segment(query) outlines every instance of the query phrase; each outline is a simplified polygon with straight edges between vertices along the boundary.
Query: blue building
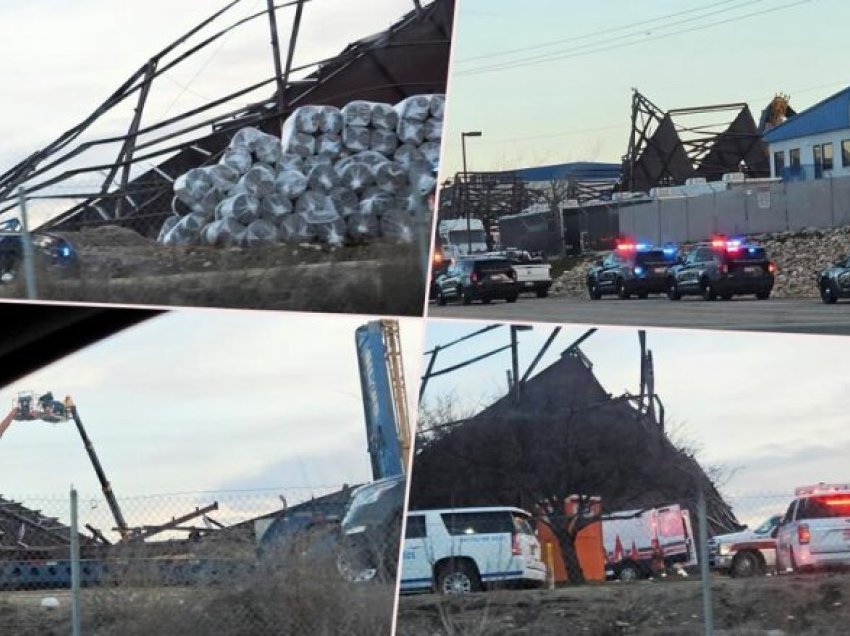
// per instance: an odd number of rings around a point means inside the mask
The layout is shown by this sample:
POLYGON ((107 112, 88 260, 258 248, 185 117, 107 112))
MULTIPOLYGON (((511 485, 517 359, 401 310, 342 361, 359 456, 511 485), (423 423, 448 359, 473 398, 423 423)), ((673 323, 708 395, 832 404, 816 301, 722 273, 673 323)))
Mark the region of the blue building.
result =
POLYGON ((772 176, 790 180, 809 180, 850 175, 850 86, 788 119, 765 133, 763 138, 769 149, 772 176))

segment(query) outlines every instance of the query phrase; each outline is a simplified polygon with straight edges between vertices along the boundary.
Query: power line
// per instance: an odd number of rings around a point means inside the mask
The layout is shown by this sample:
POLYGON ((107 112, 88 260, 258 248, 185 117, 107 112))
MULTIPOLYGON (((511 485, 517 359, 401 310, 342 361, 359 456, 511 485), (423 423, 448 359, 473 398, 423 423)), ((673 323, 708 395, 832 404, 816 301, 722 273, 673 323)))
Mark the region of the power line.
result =
POLYGON ((599 30, 583 35, 554 40, 539 44, 521 47, 468 57, 457 61, 461 64, 477 60, 509 55, 520 52, 545 48, 559 44, 584 40, 608 33, 620 31, 643 25, 666 20, 675 17, 708 9, 733 2, 737 2, 740 0, 725 0, 700 7, 696 7, 685 11, 681 11, 651 19, 632 23, 618 27, 599 30))
MULTIPOLYGON (((586 51, 572 52, 561 52, 537 56, 521 60, 490 65, 456 72, 454 76, 473 75, 496 71, 505 70, 571 58, 584 56, 630 46, 646 42, 649 38, 607 46, 586 51)), ((799 0, 789 4, 720 20, 710 23, 655 36, 650 39, 657 40, 702 30, 716 26, 791 8, 813 0, 799 0)), ((598 46, 601 42, 593 45, 598 46)), ((753 0, 757 2, 764 0, 753 0)), ((612 39, 623 39, 619 37, 612 39)))

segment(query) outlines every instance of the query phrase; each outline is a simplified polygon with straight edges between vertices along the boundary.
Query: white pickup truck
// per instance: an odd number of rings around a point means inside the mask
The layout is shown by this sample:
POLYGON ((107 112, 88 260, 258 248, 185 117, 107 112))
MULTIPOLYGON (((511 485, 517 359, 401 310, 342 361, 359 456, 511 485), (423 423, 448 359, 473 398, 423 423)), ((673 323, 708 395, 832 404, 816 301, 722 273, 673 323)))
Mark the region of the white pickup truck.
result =
POLYGON ((507 248, 497 252, 491 252, 490 254, 508 259, 516 272, 520 293, 533 292, 540 298, 547 297, 552 284, 551 271, 551 266, 538 257, 534 257, 527 251, 511 248, 507 248))

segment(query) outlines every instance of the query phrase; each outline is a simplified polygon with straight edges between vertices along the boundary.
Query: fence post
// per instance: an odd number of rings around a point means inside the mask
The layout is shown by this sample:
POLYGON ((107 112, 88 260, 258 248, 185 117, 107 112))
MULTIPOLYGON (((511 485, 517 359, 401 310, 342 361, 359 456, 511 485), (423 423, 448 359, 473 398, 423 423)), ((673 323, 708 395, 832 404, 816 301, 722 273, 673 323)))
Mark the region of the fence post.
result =
POLYGON ((706 503, 703 489, 699 488, 697 508, 699 528, 698 532, 699 536, 699 548, 698 548, 703 600, 704 624, 706 636, 713 636, 714 631, 713 626, 713 612, 712 595, 708 557, 708 548, 706 503))
POLYGON ((80 636, 81 632, 80 601, 80 551, 78 525, 78 501, 77 492, 72 484, 70 492, 71 543, 70 547, 71 555, 71 594, 72 616, 72 636, 80 636))
POLYGON ((21 240, 22 244, 24 273, 26 288, 27 298, 33 300, 37 298, 37 293, 35 275, 35 268, 33 248, 29 228, 25 189, 21 186, 18 190, 19 203, 21 219, 21 240))

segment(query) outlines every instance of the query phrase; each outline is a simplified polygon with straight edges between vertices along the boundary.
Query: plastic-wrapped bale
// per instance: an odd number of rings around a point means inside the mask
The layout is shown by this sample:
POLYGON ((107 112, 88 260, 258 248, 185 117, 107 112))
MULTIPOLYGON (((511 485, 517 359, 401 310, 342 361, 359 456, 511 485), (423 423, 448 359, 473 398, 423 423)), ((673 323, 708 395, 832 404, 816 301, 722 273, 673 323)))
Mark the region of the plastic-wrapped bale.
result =
POLYGON ((278 173, 275 182, 276 191, 283 196, 293 200, 303 195, 306 190, 308 185, 308 181, 306 176, 300 172, 288 169, 285 169, 278 173))
POLYGON ((329 105, 318 106, 319 110, 318 117, 319 122, 318 127, 318 131, 325 134, 329 134, 339 135, 343 127, 344 117, 340 109, 329 105))
POLYGON ((361 192, 374 183, 374 175, 369 165, 353 161, 347 161, 341 168, 339 163, 336 168, 340 178, 340 182, 341 186, 356 192, 361 192))
POLYGON ((246 228, 241 224, 232 218, 226 218, 211 222, 204 227, 201 233, 201 238, 204 243, 211 246, 222 247, 228 247, 240 244, 246 228))
POLYGON ((159 233, 157 239, 157 243, 163 243, 166 236, 170 231, 181 219, 181 217, 177 215, 173 215, 166 218, 162 225, 159 233))
POLYGON ((404 144, 420 145, 425 141, 426 129, 425 123, 421 121, 410 119, 402 119, 399 124, 397 130, 397 135, 398 141, 404 144))
POLYGON ((301 214, 292 214, 285 217, 278 228, 280 240, 290 244, 295 244, 312 241, 317 237, 313 228, 301 214))
POLYGON ((336 187, 330 193, 331 199, 336 209, 341 216, 346 217, 359 213, 359 199, 357 195, 354 191, 344 187, 336 187))
POLYGON ((252 166, 252 156, 250 150, 246 147, 228 147, 225 151, 219 163, 230 167, 236 170, 239 175, 245 174, 252 166))
POLYGON ((437 181, 430 163, 426 162, 416 162, 411 164, 408 169, 408 175, 412 189, 423 197, 434 191, 437 181))
POLYGON ((387 157, 379 152, 369 150, 365 151, 362 151, 340 160, 336 165, 338 170, 346 165, 350 163, 358 163, 373 167, 387 161, 387 157))
POLYGON ((304 167, 304 158, 300 155, 292 153, 287 153, 281 155, 275 165, 277 173, 286 170, 292 170, 303 173, 305 172, 304 167))
POLYGON ((319 129, 320 119, 320 106, 307 105, 298 108, 289 115, 283 125, 282 129, 281 144, 284 152, 298 154, 305 157, 316 153, 316 140, 314 136, 319 129))
POLYGON ((214 184, 212 179, 205 168, 194 168, 181 175, 175 180, 173 188, 175 196, 181 201, 192 208, 202 200, 207 195, 214 190, 214 184))
POLYGON ((399 189, 395 194, 395 201, 394 208, 415 217, 423 217, 429 213, 430 209, 428 205, 427 198, 409 186, 399 189))
POLYGON ((309 224, 317 224, 328 223, 338 220, 340 216, 331 198, 326 194, 319 192, 308 190, 298 198, 295 204, 295 212, 303 217, 309 224))
POLYGON ((313 224, 313 230, 320 241, 329 245, 336 247, 342 246, 345 241, 347 226, 343 219, 339 218, 331 222, 313 224))
POLYGON ((275 191, 276 183, 276 175, 274 171, 270 166, 261 163, 255 165, 239 179, 238 185, 241 190, 257 197, 263 197, 275 191))
POLYGON ((358 126, 363 127, 370 126, 377 129, 394 131, 398 123, 398 115, 391 105, 385 103, 356 100, 345 105, 342 109, 342 113, 345 126, 358 126))
POLYGON ((438 171, 440 155, 440 142, 424 142, 419 148, 420 152, 422 153, 434 172, 438 171))
POLYGON ((264 219, 257 219, 250 223, 246 228, 244 233, 241 238, 242 244, 247 247, 256 247, 273 245, 278 242, 279 234, 277 227, 272 223, 264 219))
POLYGON ((405 169, 409 169, 411 165, 417 162, 422 162, 427 161, 424 154, 420 151, 418 147, 410 144, 403 144, 398 147, 393 156, 393 159, 398 163, 402 165, 405 169))
POLYGON ((363 126, 344 126, 342 133, 342 141, 345 148, 353 152, 358 152, 365 151, 370 149, 371 139, 370 128, 363 126))
POLYGON ((343 147, 343 142, 341 136, 336 133, 325 133, 318 136, 316 143, 316 153, 319 155, 323 155, 333 157, 338 157, 342 151, 343 147))
POLYGON ((329 165, 318 165, 312 168, 308 176, 308 188, 328 194, 335 188, 339 187, 341 183, 340 178, 333 166, 329 165))
POLYGON ((360 199, 360 213, 367 215, 379 215, 391 209, 394 202, 393 196, 385 191, 373 186, 365 190, 360 199))
POLYGON ((445 94, 433 94, 429 96, 430 98, 430 116, 435 119, 442 120, 444 119, 445 107, 445 94))
POLYGON ((370 134, 370 142, 369 146, 370 150, 380 153, 387 156, 392 156, 398 146, 398 139, 396 133, 393 131, 377 129, 373 129, 370 134))
POLYGON ((261 132, 252 149, 255 157, 257 161, 273 165, 279 160, 283 153, 281 140, 272 135, 261 132))
POLYGON ((442 137, 443 119, 428 118, 424 123, 424 136, 427 141, 439 141, 442 137))
POLYGON ((215 214, 216 220, 227 219, 233 219, 242 225, 246 226, 257 218, 259 209, 259 200, 255 196, 244 191, 234 194, 222 201, 216 209, 215 214))
POLYGON ((415 235, 413 227, 414 221, 411 216, 403 212, 396 210, 390 210, 380 216, 379 224, 381 236, 404 243, 409 243, 413 241, 415 235))
POLYGON ((372 169, 377 187, 386 192, 394 194, 409 186, 409 182, 408 173, 402 165, 393 161, 385 161, 376 165, 372 169))
POLYGON ((357 213, 347 216, 345 220, 348 234, 353 240, 360 241, 378 236, 379 232, 379 221, 376 215, 365 214, 357 213))
POLYGON ((168 245, 183 245, 185 246, 197 244, 199 237, 199 232, 206 223, 206 220, 202 214, 194 213, 190 213, 182 218, 179 222, 174 225, 164 238, 163 244, 168 245))
POLYGON ((246 126, 236 131, 229 144, 228 147, 233 148, 243 148, 249 151, 253 151, 260 135, 265 134, 255 127, 246 126))
POLYGON ((303 174, 308 175, 317 166, 334 166, 334 158, 328 155, 312 155, 304 159, 304 169, 303 174))
POLYGON ((277 192, 273 192, 260 199, 258 214, 260 219, 264 219, 278 226, 286 216, 293 212, 293 206, 290 199, 277 192))
POLYGON ((411 96, 401 101, 394 106, 394 109, 398 115, 401 121, 408 120, 423 122, 430 116, 432 116, 432 101, 433 95, 422 94, 411 96))
POLYGON ((239 180, 241 173, 236 169, 228 164, 220 164, 209 166, 206 171, 216 189, 226 194, 230 192, 235 187, 239 180))

